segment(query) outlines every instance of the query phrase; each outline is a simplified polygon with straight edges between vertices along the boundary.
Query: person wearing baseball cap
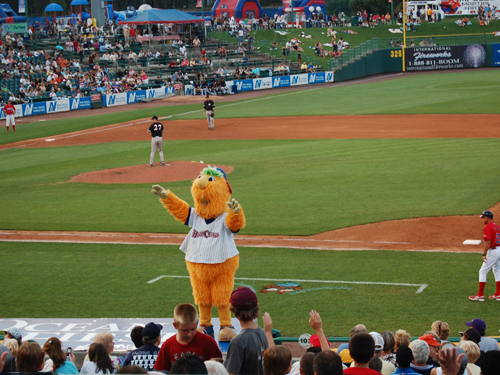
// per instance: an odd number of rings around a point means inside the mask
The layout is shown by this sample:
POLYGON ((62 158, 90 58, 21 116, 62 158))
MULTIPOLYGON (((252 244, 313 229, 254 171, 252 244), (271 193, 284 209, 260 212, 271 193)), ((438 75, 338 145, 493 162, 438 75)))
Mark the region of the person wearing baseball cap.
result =
POLYGON ((489 337, 485 337, 486 324, 484 320, 476 318, 471 321, 465 322, 466 326, 473 328, 478 331, 481 337, 478 343, 480 350, 486 352, 494 350, 499 350, 499 346, 498 342, 494 339, 489 337))
POLYGON ((161 342, 161 331, 164 327, 160 324, 156 324, 150 321, 142 330, 142 338, 143 346, 129 352, 125 359, 124 366, 135 365, 143 368, 148 371, 154 371, 154 366, 160 350, 159 346, 161 342))
POLYGON ((483 235, 484 241, 484 248, 482 254, 482 265, 479 272, 479 290, 477 294, 469 297, 470 300, 475 301, 484 301, 484 290, 486 285, 487 275, 491 269, 493 269, 496 285, 496 292, 488 298, 491 299, 500 301, 500 227, 493 220, 493 212, 486 210, 480 216, 485 226, 483 235))
POLYGON ((6 331, 6 337, 4 338, 8 338, 17 340, 19 346, 21 346, 22 342, 22 336, 20 331, 16 328, 12 328, 6 331))
POLYGON ((429 358, 427 362, 427 365, 432 365, 438 368, 439 364, 437 356, 441 344, 436 338, 433 334, 429 333, 419 337, 419 340, 423 340, 424 341, 428 344, 430 349, 429 358))
POLYGON ((242 331, 232 339, 229 345, 226 361, 224 363, 226 369, 230 374, 239 375, 264 375, 264 370, 263 365, 264 351, 269 347, 268 338, 264 330, 257 325, 253 320, 259 317, 260 307, 255 292, 247 287, 239 287, 231 293, 230 301, 230 310, 240 322, 242 331))
POLYGON ((214 102, 210 99, 209 94, 207 93, 205 102, 204 103, 204 113, 206 116, 209 125, 208 130, 214 130, 214 110, 215 106, 214 102))
POLYGON ((396 369, 395 365, 387 361, 383 360, 382 359, 384 346, 385 344, 384 340, 381 334, 377 332, 370 332, 369 334, 371 335, 374 340, 375 344, 375 355, 381 359, 382 361, 382 369, 380 372, 385 375, 386 374, 390 374, 395 373, 396 369))

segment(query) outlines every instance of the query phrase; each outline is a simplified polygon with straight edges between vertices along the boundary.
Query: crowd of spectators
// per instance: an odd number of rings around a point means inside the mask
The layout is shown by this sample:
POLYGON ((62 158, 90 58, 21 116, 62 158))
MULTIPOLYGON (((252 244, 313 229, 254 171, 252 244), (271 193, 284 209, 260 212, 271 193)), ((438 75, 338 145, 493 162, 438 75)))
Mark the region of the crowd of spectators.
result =
MULTIPOLYGON (((160 372, 173 374, 264 375, 416 375, 498 375, 500 371, 500 355, 499 344, 495 339, 485 336, 486 324, 481 318, 465 322, 460 342, 456 345, 448 341, 451 327, 444 321, 434 321, 430 329, 415 340, 405 330, 377 332, 369 332, 365 325, 359 324, 351 329, 349 342, 332 349, 323 329, 323 322, 318 312, 312 310, 309 315, 309 324, 315 333, 310 338, 311 345, 298 361, 292 364, 292 354, 287 346, 275 345, 273 337, 273 322, 268 312, 263 315, 263 330, 255 323, 261 312, 256 295, 249 287, 238 287, 232 294, 229 302, 231 311, 241 324, 242 331, 231 339, 225 360, 215 340, 198 330, 199 320, 196 308, 190 304, 180 304, 174 310, 174 327, 178 332, 161 344, 162 325, 151 322, 144 327, 136 325, 129 335, 137 348, 127 353, 126 358, 112 356, 114 345, 112 332, 99 332, 89 348, 79 374, 146 373, 160 372)), ((49 338, 41 348, 37 342, 23 342, 21 332, 15 328, 8 331, 0 349, 0 373, 21 372, 38 372, 66 374, 78 373, 75 364, 75 355, 63 352, 63 343, 56 337, 49 338)))

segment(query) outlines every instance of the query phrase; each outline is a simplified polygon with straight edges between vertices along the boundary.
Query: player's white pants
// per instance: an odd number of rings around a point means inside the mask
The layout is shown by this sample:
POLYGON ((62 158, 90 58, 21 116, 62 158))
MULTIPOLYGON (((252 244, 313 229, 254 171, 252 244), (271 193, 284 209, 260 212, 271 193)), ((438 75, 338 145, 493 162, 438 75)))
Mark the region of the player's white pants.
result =
POLYGON ((209 126, 209 128, 212 129, 214 128, 214 117, 211 117, 211 113, 212 115, 213 111, 208 111, 207 109, 206 114, 207 119, 209 126))
POLYGON ((487 278, 487 275, 492 268, 494 273, 495 281, 500 281, 500 248, 495 248, 497 249, 492 249, 488 250, 485 263, 484 261, 479 272, 479 282, 486 282, 487 278))
POLYGON ((162 150, 162 137, 153 137, 151 142, 151 146, 150 163, 151 164, 153 163, 156 150, 157 148, 162 162, 164 161, 164 156, 162 150))
POLYGON ((16 125, 15 123, 15 119, 14 115, 6 115, 6 127, 9 127, 10 124, 15 125, 16 125))

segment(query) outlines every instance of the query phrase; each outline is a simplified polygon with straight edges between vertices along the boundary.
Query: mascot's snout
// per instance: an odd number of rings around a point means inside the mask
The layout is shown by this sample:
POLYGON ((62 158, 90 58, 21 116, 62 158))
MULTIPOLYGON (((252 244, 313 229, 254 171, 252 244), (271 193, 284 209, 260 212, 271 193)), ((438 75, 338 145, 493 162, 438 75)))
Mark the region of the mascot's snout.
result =
POLYGON ((204 189, 208 186, 209 182, 209 176, 205 175, 201 175, 203 176, 198 177, 196 181, 196 186, 200 189, 204 189))

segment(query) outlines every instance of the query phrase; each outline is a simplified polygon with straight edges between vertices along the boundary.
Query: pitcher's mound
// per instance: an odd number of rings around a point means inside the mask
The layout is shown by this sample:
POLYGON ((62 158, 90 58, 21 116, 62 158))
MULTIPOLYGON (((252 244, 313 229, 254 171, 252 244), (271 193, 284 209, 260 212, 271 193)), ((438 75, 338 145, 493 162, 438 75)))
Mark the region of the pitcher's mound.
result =
MULTIPOLYGON (((152 168, 147 164, 133 166, 121 168, 117 168, 94 171, 78 175, 71 178, 70 182, 94 183, 105 184, 129 184, 152 183, 191 180, 195 179, 199 174, 202 169, 209 165, 199 162, 177 161, 165 161, 166 166, 162 166, 158 161, 152 168)), ((216 165, 221 168, 228 174, 232 172, 234 168, 230 166, 226 166, 216 165)))

